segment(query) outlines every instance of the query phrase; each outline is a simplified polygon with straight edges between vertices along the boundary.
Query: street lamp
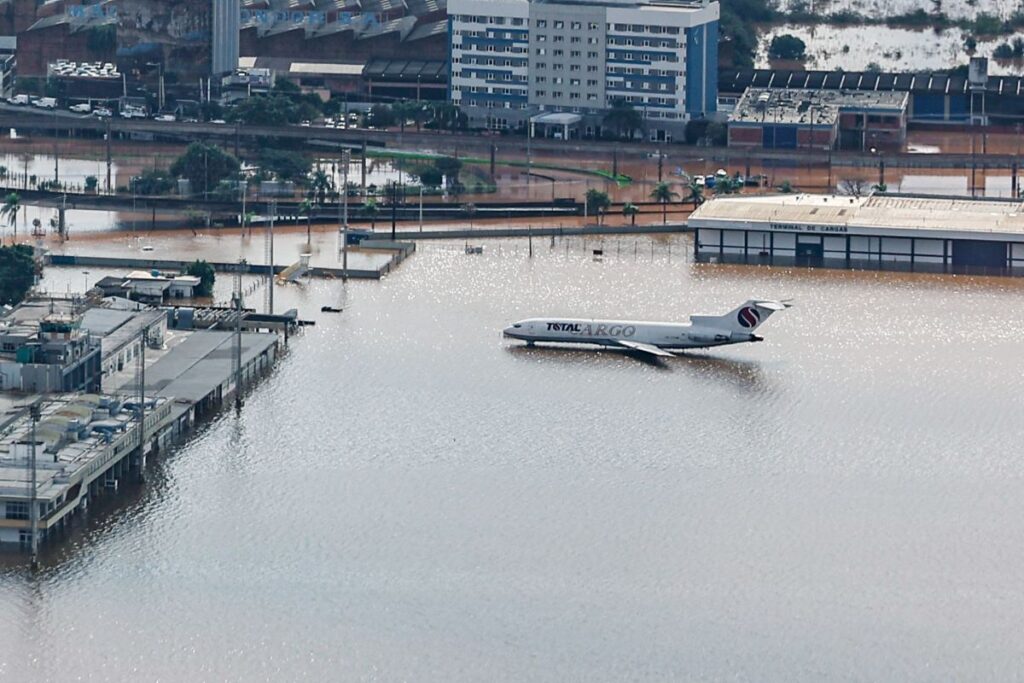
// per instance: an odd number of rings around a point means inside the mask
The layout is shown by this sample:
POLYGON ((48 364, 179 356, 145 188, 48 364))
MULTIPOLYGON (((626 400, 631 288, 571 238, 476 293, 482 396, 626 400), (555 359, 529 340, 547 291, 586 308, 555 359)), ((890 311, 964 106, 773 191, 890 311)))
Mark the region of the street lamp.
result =
POLYGON ((83 295, 88 292, 89 288, 88 283, 88 276, 90 275, 90 271, 86 270, 83 270, 82 273, 84 277, 84 284, 83 295))

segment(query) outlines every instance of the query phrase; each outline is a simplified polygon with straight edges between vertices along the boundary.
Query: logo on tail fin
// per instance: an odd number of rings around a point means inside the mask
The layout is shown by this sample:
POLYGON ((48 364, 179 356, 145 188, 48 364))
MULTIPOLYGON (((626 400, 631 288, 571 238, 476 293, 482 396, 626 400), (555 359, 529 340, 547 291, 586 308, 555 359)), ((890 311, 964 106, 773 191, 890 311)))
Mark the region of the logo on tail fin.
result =
POLYGON ((745 328, 751 328, 756 326, 760 321, 760 313, 753 307, 748 306, 741 309, 737 315, 737 319, 740 325, 745 328))

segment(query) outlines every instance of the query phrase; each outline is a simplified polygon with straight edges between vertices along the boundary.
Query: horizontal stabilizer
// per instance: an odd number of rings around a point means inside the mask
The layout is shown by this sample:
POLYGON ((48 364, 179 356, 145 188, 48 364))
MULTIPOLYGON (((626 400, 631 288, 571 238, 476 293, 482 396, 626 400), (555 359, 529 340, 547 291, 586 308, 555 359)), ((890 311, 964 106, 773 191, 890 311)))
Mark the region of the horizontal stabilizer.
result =
POLYGON ((676 355, 655 345, 625 340, 616 340, 616 344, 629 349, 641 352, 660 357, 674 357, 676 355))

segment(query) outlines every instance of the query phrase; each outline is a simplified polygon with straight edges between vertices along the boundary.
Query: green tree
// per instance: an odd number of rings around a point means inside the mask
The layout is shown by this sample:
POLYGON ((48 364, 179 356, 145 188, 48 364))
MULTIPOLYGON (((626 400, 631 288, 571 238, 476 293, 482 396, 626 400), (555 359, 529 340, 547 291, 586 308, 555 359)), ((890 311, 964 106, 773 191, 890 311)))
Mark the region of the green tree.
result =
POLYGON ((303 199, 299 206, 299 213, 306 217, 307 229, 307 245, 311 243, 311 216, 313 209, 313 203, 308 199, 303 199))
POLYGON ((776 59, 793 60, 803 60, 806 55, 806 45, 804 41, 798 37, 790 34, 783 34, 772 38, 769 48, 769 57, 776 59))
POLYGON ((611 201, 607 192, 592 188, 587 190, 585 197, 585 201, 588 215, 596 217, 598 225, 601 224, 604 212, 611 206, 611 201))
POLYGON ((463 164, 461 160, 455 157, 443 156, 437 158, 434 162, 435 168, 444 175, 447 186, 453 186, 458 185, 459 181, 459 177, 463 164))
POLYGON ((216 146, 194 141, 186 150, 170 167, 170 171, 174 176, 187 178, 190 182, 192 192, 208 194, 212 190, 223 180, 237 178, 240 166, 239 162, 235 157, 216 146))
POLYGON ((670 185, 664 181, 655 186, 650 195, 651 199, 662 204, 663 210, 663 224, 667 222, 667 205, 679 195, 672 190, 670 185))
POLYGON ((199 297, 207 297, 212 296, 215 279, 215 271, 212 265, 204 260, 197 260, 187 266, 185 270, 185 274, 200 278, 200 283, 195 292, 199 297))
POLYGON ((405 127, 408 121, 417 115, 421 107, 418 103, 402 100, 394 103, 391 107, 392 112, 400 127, 400 131, 404 133, 405 127))
POLYGON ((363 212, 371 221, 371 230, 375 232, 375 222, 380 210, 376 201, 372 199, 365 200, 363 207, 363 212))
POLYGON ((435 129, 448 130, 465 129, 468 124, 468 118, 456 105, 446 102, 434 104, 432 111, 432 116, 426 127, 435 129))
POLYGON ((622 208, 622 212, 624 216, 629 218, 632 226, 636 224, 636 217, 639 212, 639 208, 631 202, 626 202, 622 208))
POLYGON ((0 219, 5 220, 13 229, 14 239, 16 242, 17 230, 17 221, 18 213, 21 207, 20 202, 20 195, 13 192, 7 195, 2 206, 0 206, 0 219))
POLYGON ((387 128, 395 125, 397 119, 394 111, 388 105, 380 104, 375 104, 370 110, 368 117, 368 123, 377 128, 387 128))
POLYGON ((328 173, 321 168, 317 168, 313 172, 310 178, 308 196, 321 206, 327 202, 328 197, 334 193, 335 189, 334 181, 328 173))
POLYGON ((96 193, 98 186, 98 177, 91 175, 85 177, 84 182, 84 188, 87 193, 96 193))
POLYGON ((444 174, 434 165, 420 167, 413 173, 418 177, 421 184, 426 187, 439 187, 444 181, 444 174))
POLYGON ((642 114, 635 109, 632 104, 621 99, 612 101, 612 106, 605 114, 603 118, 603 125, 613 129, 618 137, 633 137, 635 131, 641 128, 643 124, 642 114))
POLYGON ((175 189, 175 179, 167 171, 160 169, 145 169, 140 176, 133 177, 130 182, 131 187, 131 191, 137 194, 151 196, 167 194, 171 192, 175 189))
POLYGON ((251 228, 253 221, 256 216, 256 212, 248 211, 241 216, 241 221, 243 232, 244 232, 247 226, 249 229, 249 236, 251 236, 251 228))
POLYGON ((694 210, 695 208, 704 202, 703 192, 704 188, 702 185, 698 185, 695 181, 691 181, 687 189, 689 192, 688 201, 692 202, 694 210))
POLYGON ((300 121, 298 109, 291 99, 284 96, 277 95, 273 96, 253 96, 242 101, 228 113, 227 121, 237 122, 247 125, 272 126, 281 126, 300 121))
POLYGON ((305 184, 308 179, 311 168, 311 161, 301 153, 270 148, 263 150, 260 159, 261 168, 277 179, 283 181, 292 181, 298 184, 305 184))
POLYGON ((25 245, 13 245, 6 247, 0 247, 0 304, 15 305, 21 302, 34 284, 35 271, 36 265, 34 260, 32 247, 25 245))

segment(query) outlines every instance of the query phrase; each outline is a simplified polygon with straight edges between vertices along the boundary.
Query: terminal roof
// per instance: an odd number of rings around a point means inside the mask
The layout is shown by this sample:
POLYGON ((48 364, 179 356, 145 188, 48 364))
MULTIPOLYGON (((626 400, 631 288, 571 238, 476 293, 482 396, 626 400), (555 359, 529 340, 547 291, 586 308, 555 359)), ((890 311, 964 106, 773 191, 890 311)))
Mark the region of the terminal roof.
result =
POLYGON ((782 223, 847 226, 853 228, 908 230, 956 231, 1004 234, 1018 240, 1024 236, 1024 203, 1014 200, 955 198, 915 195, 876 195, 860 198, 830 195, 787 194, 752 197, 723 197, 706 202, 693 213, 690 220, 703 228, 702 219, 710 219, 739 225, 753 223, 782 223))

